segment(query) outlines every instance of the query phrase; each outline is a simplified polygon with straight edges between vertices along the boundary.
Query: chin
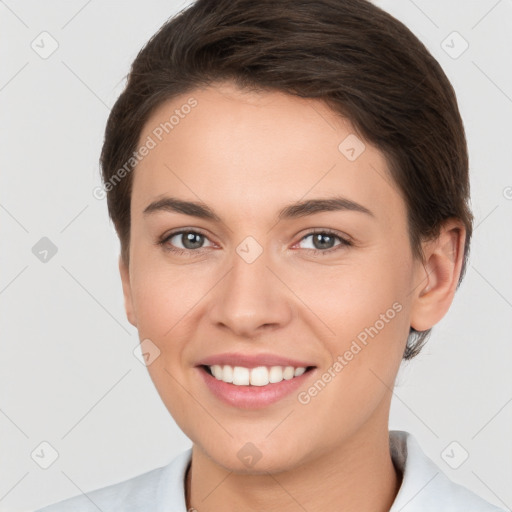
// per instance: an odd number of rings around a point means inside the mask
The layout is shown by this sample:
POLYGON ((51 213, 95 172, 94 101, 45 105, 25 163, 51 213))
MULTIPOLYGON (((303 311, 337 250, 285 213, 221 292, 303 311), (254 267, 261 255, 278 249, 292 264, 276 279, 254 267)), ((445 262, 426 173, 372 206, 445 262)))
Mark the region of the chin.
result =
POLYGON ((289 438, 290 446, 283 446, 282 440, 277 438, 272 443, 268 440, 264 443, 246 441, 246 437, 243 441, 234 441, 231 438, 226 447, 219 443, 211 447, 202 445, 201 450, 214 462, 226 470, 236 473, 243 474, 263 475, 269 473, 277 473, 289 470, 303 463, 306 454, 299 452, 297 447, 302 445, 293 438, 289 438))

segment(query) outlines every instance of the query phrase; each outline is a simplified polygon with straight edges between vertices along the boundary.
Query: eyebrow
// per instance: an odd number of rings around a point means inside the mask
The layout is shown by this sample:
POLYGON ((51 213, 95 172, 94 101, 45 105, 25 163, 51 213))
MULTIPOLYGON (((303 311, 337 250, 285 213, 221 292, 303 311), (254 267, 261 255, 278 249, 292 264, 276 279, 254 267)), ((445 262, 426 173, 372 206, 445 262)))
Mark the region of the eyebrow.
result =
MULTIPOLYGON (((374 213, 364 206, 347 198, 339 196, 313 199, 293 203, 286 206, 279 212, 278 219, 283 220, 292 219, 329 211, 353 211, 360 212, 375 217, 374 213)), ((166 197, 149 204, 143 211, 144 215, 162 211, 180 213, 199 218, 213 221, 222 222, 222 219, 209 207, 203 203, 182 200, 172 197, 166 197)))

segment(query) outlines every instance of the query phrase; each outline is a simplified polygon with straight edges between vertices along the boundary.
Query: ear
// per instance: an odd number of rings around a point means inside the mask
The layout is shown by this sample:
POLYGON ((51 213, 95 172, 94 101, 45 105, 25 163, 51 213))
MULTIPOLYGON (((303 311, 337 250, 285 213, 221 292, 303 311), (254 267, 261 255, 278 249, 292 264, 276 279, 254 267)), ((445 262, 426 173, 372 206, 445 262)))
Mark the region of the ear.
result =
POLYGON ((418 268, 415 274, 415 281, 417 285, 413 292, 413 298, 411 312, 411 326, 418 331, 428 330, 442 319, 450 307, 457 287, 463 260, 466 230, 462 222, 457 219, 448 219, 441 229, 438 237, 425 243, 423 249, 425 256, 425 264, 418 262, 418 268))
POLYGON ((128 321, 135 327, 137 326, 136 317, 134 311, 131 289, 129 274, 129 268, 125 263, 121 255, 119 257, 119 268, 122 284, 124 299, 125 309, 128 321))

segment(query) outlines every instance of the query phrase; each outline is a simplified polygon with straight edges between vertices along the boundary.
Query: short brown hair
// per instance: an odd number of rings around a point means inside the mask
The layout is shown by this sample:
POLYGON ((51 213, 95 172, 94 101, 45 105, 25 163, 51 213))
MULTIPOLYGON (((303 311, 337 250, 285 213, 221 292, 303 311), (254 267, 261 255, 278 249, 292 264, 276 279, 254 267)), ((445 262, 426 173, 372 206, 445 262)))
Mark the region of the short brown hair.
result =
MULTIPOLYGON (((381 150, 407 207, 409 236, 414 256, 423 260, 421 241, 436 237, 443 222, 450 217, 460 219, 466 228, 464 257, 458 287, 464 275, 472 232, 473 217, 469 205, 468 155, 464 129, 453 88, 439 64, 414 34, 398 20, 367 0, 198 0, 166 22, 141 50, 132 64, 126 87, 112 109, 106 127, 101 163, 104 184, 111 182, 116 172, 126 166, 137 147, 141 131, 152 112, 165 101, 219 81, 229 80, 242 88, 284 92, 306 98, 318 99, 351 122, 358 134, 381 150)), ((129 262, 130 212, 132 172, 107 189, 108 209, 121 243, 121 254, 124 262, 129 262)), ((419 332, 411 328, 403 359, 409 359, 418 354, 430 334, 430 330, 419 332)))

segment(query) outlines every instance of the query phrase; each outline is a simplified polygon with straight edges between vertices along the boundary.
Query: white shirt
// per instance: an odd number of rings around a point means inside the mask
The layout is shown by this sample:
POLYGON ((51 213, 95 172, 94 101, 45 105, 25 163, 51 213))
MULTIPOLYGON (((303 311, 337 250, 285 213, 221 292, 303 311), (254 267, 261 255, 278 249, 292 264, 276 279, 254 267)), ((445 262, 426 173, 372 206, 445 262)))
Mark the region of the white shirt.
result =
MULTIPOLYGON (((405 431, 391 430, 389 434, 391 455, 394 463, 402 472, 404 480, 389 512, 505 512, 489 503, 468 489, 451 481, 424 453, 413 435, 405 431)), ((185 474, 191 459, 192 447, 177 456, 167 465, 142 474, 127 480, 74 497, 65 500, 38 510, 36 512, 114 512, 187 512, 185 498, 185 474)))

